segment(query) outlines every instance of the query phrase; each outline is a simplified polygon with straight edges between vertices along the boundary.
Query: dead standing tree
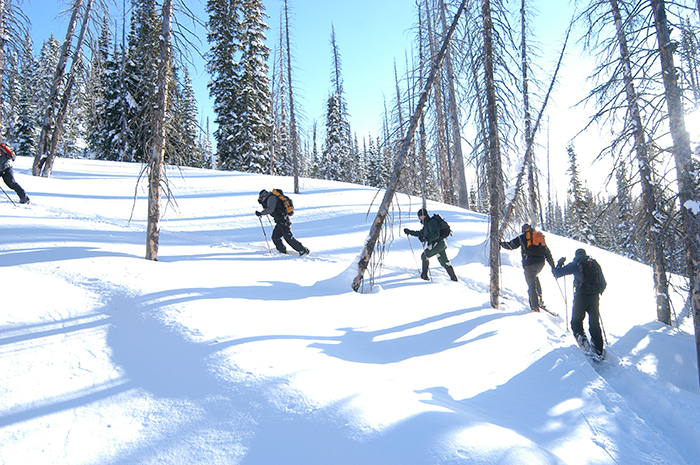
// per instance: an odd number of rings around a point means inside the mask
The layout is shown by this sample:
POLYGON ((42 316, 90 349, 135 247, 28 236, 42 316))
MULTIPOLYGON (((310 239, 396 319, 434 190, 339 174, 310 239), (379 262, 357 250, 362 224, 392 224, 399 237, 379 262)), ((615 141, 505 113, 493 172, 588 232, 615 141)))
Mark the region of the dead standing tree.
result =
POLYGON ((432 86, 457 25, 460 17, 465 7, 467 0, 462 1, 455 15, 451 26, 443 41, 440 51, 436 57, 425 85, 421 92, 416 109, 411 119, 409 129, 402 142, 395 166, 381 204, 370 229, 369 236, 361 253, 358 263, 358 273, 352 283, 352 289, 357 292, 360 287, 365 272, 369 264, 394 196, 398 187, 406 156, 410 149, 415 132, 432 86))
POLYGON ((58 95, 65 75, 65 71, 72 44, 74 31, 78 21, 82 0, 76 0, 73 5, 71 16, 66 33, 66 37, 61 47, 61 51, 54 76, 42 122, 41 134, 39 139, 37 152, 32 167, 32 175, 39 176, 42 172, 42 168, 47 156, 46 152, 50 145, 50 137, 52 128, 55 126, 55 113, 58 102, 58 95))
POLYGON ((674 63, 673 53, 677 44, 671 40, 664 0, 650 0, 654 18, 657 36, 665 94, 669 117, 669 124, 673 145, 672 150, 675 160, 679 199, 690 289, 689 300, 694 322, 697 358, 700 362, 700 213, 698 205, 700 197, 695 186, 697 169, 693 164, 689 133, 686 130, 684 113, 677 73, 674 63))
POLYGON ((151 123, 153 136, 151 147, 151 154, 148 161, 148 172, 149 184, 148 195, 147 242, 146 259, 155 261, 158 259, 161 187, 165 154, 167 98, 168 77, 172 55, 171 48, 171 21, 173 8, 171 0, 164 0, 162 8, 162 30, 160 38, 160 52, 158 64, 156 108, 151 123))

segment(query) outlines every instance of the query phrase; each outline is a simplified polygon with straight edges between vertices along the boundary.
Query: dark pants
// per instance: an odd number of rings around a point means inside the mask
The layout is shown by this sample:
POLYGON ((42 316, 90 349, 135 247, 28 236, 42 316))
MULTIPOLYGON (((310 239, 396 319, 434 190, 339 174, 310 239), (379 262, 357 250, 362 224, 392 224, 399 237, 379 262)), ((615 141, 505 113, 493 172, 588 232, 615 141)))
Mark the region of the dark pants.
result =
POLYGON ((272 241, 279 252, 286 253, 286 247, 282 241, 282 236, 290 246, 296 251, 301 253, 304 249, 303 245, 293 237, 291 229, 291 221, 287 218, 275 222, 275 226, 272 233, 272 241))
POLYGON ((584 318, 588 313, 589 323, 589 331, 594 352, 600 355, 603 351, 603 339, 600 325, 599 308, 599 294, 585 294, 577 292, 574 297, 571 322, 571 327, 574 335, 579 345, 585 349, 588 343, 583 327, 584 318))
POLYGON ((447 246, 445 240, 440 240, 431 247, 429 249, 427 246, 421 256, 422 261, 428 261, 432 256, 437 256, 439 263, 444 267, 452 266, 451 265, 447 257, 446 250, 447 246))
POLYGON ((2 178, 7 186, 11 189, 15 191, 21 201, 26 198, 26 193, 22 187, 15 181, 13 173, 13 169, 10 165, 9 167, 2 171, 2 178))
POLYGON ((537 276, 543 268, 545 263, 543 262, 529 264, 523 266, 525 278, 528 288, 528 292, 530 308, 535 311, 539 311, 540 303, 540 299, 542 294, 541 285, 538 276, 537 276))

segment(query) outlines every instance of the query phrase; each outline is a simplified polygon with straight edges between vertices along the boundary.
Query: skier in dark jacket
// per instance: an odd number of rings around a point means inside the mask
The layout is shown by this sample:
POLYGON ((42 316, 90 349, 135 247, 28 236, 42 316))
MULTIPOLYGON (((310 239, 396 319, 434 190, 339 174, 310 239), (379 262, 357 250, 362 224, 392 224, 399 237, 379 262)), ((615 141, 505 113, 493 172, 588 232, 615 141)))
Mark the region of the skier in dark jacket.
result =
POLYGON ((540 307, 544 307, 541 285, 539 280, 538 275, 543 268, 546 260, 550 265, 553 270, 555 265, 550 250, 546 245, 538 246, 532 245, 528 247, 528 234, 530 238, 535 229, 525 222, 522 227, 522 234, 508 242, 500 242, 501 247, 508 250, 521 249, 522 263, 526 282, 528 286, 529 305, 533 312, 539 312, 540 307))
POLYGON ((304 247, 300 242, 293 237, 291 229, 291 220, 285 209, 282 201, 278 200, 277 196, 264 189, 259 192, 258 202, 263 206, 263 210, 254 212, 259 217, 266 215, 271 215, 276 223, 272 233, 272 240, 276 248, 281 254, 288 254, 286 247, 282 241, 282 236, 290 246, 302 256, 306 255, 310 252, 308 248, 304 247))
POLYGON ((429 216, 426 209, 421 208, 418 212, 418 217, 423 225, 422 229, 418 231, 411 230, 407 228, 403 229, 405 234, 418 237, 423 243, 427 243, 424 251, 421 256, 422 264, 422 269, 421 278, 425 280, 429 280, 428 272, 429 268, 429 259, 437 254, 439 263, 445 268, 452 281, 459 281, 452 266, 447 257, 446 250, 446 241, 441 236, 440 232, 441 228, 437 220, 429 216))
POLYGON ((564 266, 565 258, 558 260, 557 267, 552 270, 555 279, 570 274, 574 275, 574 295, 571 322, 572 331, 578 344, 584 351, 589 352, 591 348, 583 328, 583 321, 587 313, 589 320, 589 329, 593 352, 599 357, 603 357, 603 338, 600 325, 599 304, 599 298, 606 288, 606 283, 602 270, 598 269, 599 277, 599 282, 597 286, 586 286, 582 284, 581 267, 588 262, 590 258, 584 249, 576 249, 574 260, 564 266))
POLYGON ((13 169, 13 162, 17 158, 14 152, 10 147, 3 143, 0 143, 0 171, 2 178, 7 186, 11 189, 15 191, 19 198, 20 203, 24 204, 28 204, 30 201, 28 196, 22 187, 18 184, 14 178, 13 169))

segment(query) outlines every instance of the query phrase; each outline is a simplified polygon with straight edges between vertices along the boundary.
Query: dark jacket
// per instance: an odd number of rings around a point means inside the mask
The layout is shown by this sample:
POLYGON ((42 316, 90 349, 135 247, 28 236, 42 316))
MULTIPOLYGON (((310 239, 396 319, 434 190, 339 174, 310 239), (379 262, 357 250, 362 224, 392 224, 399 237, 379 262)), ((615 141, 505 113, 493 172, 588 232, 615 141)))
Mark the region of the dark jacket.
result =
POLYGON ((1 150, 0 151, 0 172, 4 171, 9 168, 12 167, 12 163, 15 159, 16 158, 12 158, 7 155, 1 150))
POLYGON ((271 193, 260 202, 264 209, 261 212, 262 215, 271 215, 276 222, 281 222, 289 219, 284 210, 283 203, 279 202, 277 197, 271 193))
POLYGON ((445 238, 441 238, 441 230, 440 225, 437 220, 436 220, 431 217, 425 219, 421 230, 417 231, 407 229, 405 230, 406 234, 418 237, 422 242, 426 242, 431 245, 436 244, 445 238))
POLYGON ((508 242, 501 242, 501 246, 506 249, 511 250, 519 248, 521 249, 521 253, 523 266, 529 265, 537 263, 541 263, 546 260, 553 269, 555 266, 550 249, 546 246, 544 246, 544 256, 538 255, 527 255, 526 237, 526 233, 524 233, 508 242))
MULTIPOLYGON (((553 268, 552 272, 555 278, 558 278, 567 275, 574 275, 574 280, 573 286, 576 293, 581 283, 580 269, 579 265, 590 258, 587 254, 579 254, 568 264, 561 267, 553 268)), ((607 285, 601 268, 600 274, 601 288, 600 293, 602 294, 607 285)))

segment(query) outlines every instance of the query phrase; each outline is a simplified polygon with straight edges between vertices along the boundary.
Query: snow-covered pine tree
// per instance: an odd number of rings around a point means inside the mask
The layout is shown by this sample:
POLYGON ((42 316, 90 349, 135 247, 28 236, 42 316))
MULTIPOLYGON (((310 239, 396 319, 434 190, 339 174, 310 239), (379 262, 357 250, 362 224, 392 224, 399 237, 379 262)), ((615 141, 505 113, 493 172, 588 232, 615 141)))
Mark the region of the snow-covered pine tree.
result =
POLYGON ((28 32, 25 38, 24 46, 19 57, 19 85, 20 85, 18 102, 17 115, 13 130, 15 151, 17 155, 26 156, 33 156, 35 152, 37 144, 36 130, 38 118, 37 98, 36 96, 39 85, 37 80, 38 64, 33 52, 33 42, 28 32))
POLYGON ((351 133, 348 118, 347 106, 344 96, 341 59, 335 35, 335 31, 332 24, 330 42, 332 54, 331 83, 331 93, 327 99, 325 148, 322 158, 321 171, 323 179, 351 182, 352 156, 352 148, 351 133))
POLYGON ((264 21, 264 6, 260 0, 209 0, 206 7, 209 14, 208 29, 208 40, 210 44, 208 67, 212 77, 209 87, 210 95, 214 98, 217 127, 215 133, 219 168, 260 173, 269 171, 272 123, 271 116, 271 98, 268 79, 268 65, 269 49, 265 44, 265 32, 268 28, 264 21))

